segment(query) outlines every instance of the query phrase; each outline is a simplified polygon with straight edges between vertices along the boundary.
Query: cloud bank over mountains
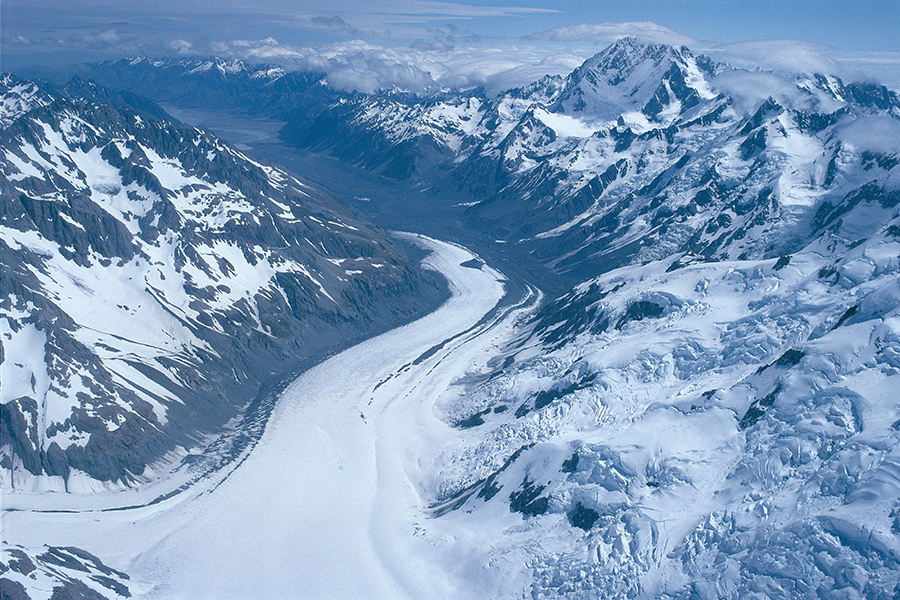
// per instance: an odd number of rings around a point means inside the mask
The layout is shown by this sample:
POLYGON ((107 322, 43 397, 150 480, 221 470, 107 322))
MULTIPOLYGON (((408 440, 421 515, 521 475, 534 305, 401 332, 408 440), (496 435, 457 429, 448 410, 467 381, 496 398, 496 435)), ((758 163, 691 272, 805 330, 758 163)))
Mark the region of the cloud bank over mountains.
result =
POLYGON ((540 40, 558 42, 592 42, 609 44, 622 37, 635 37, 641 41, 678 46, 691 46, 698 43, 697 39, 682 34, 674 30, 650 21, 626 22, 618 23, 610 22, 590 24, 580 24, 572 26, 562 26, 538 33, 532 34, 522 39, 533 41, 540 40))
POLYGON ((433 41, 420 40, 408 46, 394 46, 357 40, 318 46, 297 46, 282 43, 273 38, 210 43, 207 47, 197 47, 184 40, 177 40, 172 47, 184 55, 212 55, 242 59, 251 62, 276 63, 292 69, 326 72, 332 86, 347 91, 371 92, 395 88, 416 93, 427 93, 449 88, 456 89, 483 87, 489 95, 514 87, 526 85, 545 75, 566 75, 588 58, 615 40, 628 36, 646 42, 689 47, 695 54, 706 54, 716 61, 757 72, 759 77, 791 77, 797 74, 826 73, 853 79, 874 78, 895 89, 900 88, 900 53, 879 52, 877 57, 857 52, 845 65, 844 56, 825 45, 797 40, 765 40, 723 44, 694 39, 652 22, 590 24, 560 27, 504 43, 498 40, 458 39, 452 30, 437 31, 433 41))
MULTIPOLYGON (((47 35, 36 37, 4 35, 4 49, 22 53, 30 48, 63 52, 67 49, 127 56, 212 56, 275 64, 291 69, 327 73, 330 85, 342 90, 370 93, 388 88, 423 94, 445 89, 484 88, 490 96, 505 89, 529 84, 545 75, 564 75, 615 40, 628 36, 646 42, 689 47, 693 52, 739 68, 772 71, 784 75, 803 73, 830 73, 852 80, 873 79, 900 90, 900 52, 843 52, 823 44, 794 40, 769 40, 722 43, 696 39, 652 21, 608 22, 561 26, 518 38, 486 38, 470 34, 449 23, 435 25, 435 16, 473 17, 507 16, 540 10, 511 7, 477 7, 437 2, 391 2, 379 7, 384 14, 364 27, 355 19, 341 17, 342 6, 335 6, 335 14, 328 17, 297 12, 260 15, 267 18, 292 19, 297 28, 353 38, 321 43, 295 43, 271 37, 229 39, 192 38, 191 34, 164 39, 136 33, 125 23, 97 31, 77 31, 58 38, 47 35), (385 25, 400 20, 416 25, 417 39, 401 43, 385 25)), ((226 4, 223 12, 237 12, 238 8, 226 4)))
MULTIPOLYGON (((445 89, 485 88, 489 94, 529 83, 547 74, 566 74, 578 66, 591 52, 573 52, 561 46, 548 54, 546 47, 525 44, 505 47, 481 45, 421 44, 411 47, 392 48, 361 41, 342 42, 320 47, 293 47, 270 38, 256 41, 240 40, 213 43, 208 53, 216 56, 241 59, 250 62, 275 63, 291 69, 323 72, 328 75, 329 84, 338 89, 368 93, 391 88, 417 93, 427 93, 445 89)), ((183 55, 195 55, 191 48, 184 48, 183 55)))

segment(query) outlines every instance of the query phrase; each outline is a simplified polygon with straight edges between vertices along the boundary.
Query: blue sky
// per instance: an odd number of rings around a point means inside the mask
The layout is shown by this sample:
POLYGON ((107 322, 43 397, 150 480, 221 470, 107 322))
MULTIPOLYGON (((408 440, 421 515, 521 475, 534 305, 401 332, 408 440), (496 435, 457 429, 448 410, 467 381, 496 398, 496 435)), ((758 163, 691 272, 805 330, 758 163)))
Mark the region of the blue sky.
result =
MULTIPOLYGON (((614 24, 639 23, 652 32, 654 23, 676 34, 668 37, 704 51, 740 42, 767 40, 799 40, 807 44, 771 46, 772 59, 789 58, 778 54, 815 51, 840 61, 845 71, 879 76, 895 88, 900 81, 900 3, 895 0, 779 0, 468 0, 452 2, 429 0, 250 0, 157 0, 137 3, 120 0, 4 0, 0 4, 1 68, 17 68, 28 63, 58 64, 139 55, 222 54, 252 59, 293 62, 300 66, 327 59, 347 47, 409 54, 409 48, 434 54, 423 60, 440 70, 438 52, 452 48, 460 65, 462 48, 500 58, 504 49, 532 61, 551 55, 572 55, 551 66, 560 70, 612 41, 618 31, 614 24), (323 50, 325 57, 311 58, 311 49, 323 50)), ((423 59, 418 56, 409 58, 419 66, 423 59)))

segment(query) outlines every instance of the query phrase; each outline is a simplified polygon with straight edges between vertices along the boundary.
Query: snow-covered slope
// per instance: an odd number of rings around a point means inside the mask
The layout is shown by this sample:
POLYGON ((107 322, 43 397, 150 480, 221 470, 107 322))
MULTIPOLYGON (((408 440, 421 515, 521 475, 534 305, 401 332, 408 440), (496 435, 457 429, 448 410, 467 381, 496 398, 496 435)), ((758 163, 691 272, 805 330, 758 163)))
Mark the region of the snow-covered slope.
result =
POLYGON ((424 100, 408 94, 385 94, 375 96, 360 96, 342 97, 333 105, 292 117, 280 134, 281 138, 294 145, 326 153, 347 163, 393 179, 421 178, 437 165, 452 162, 467 137, 475 131, 483 114, 483 99, 477 95, 454 96, 441 100, 424 100))
MULTIPOLYGON (((890 146, 879 136, 867 139, 860 131, 897 131, 900 102, 884 90, 848 86, 821 104, 812 93, 803 92, 801 107, 787 98, 762 100, 746 114, 738 113, 731 99, 719 98, 665 127, 630 125, 624 121, 556 150, 533 143, 530 135, 516 144, 537 154, 531 167, 524 159, 499 191, 471 210, 476 217, 501 227, 510 240, 523 240, 557 269, 591 275, 599 262, 606 269, 635 261, 661 258, 679 252, 707 258, 735 258, 764 252, 770 257, 791 252, 833 221, 832 208, 879 195, 889 184, 892 163, 890 146), (884 108, 867 100, 866 92, 883 92, 891 100, 884 108)), ((529 156, 517 150, 513 156, 529 156)))
MULTIPOLYGON (((462 371, 490 363, 497 344, 508 338, 519 316, 531 310, 541 297, 533 290, 502 304, 508 281, 462 247, 421 238, 412 238, 432 251, 425 263, 448 277, 452 297, 434 313, 346 350, 307 371, 285 390, 261 439, 235 470, 214 472, 178 494, 147 503, 144 490, 88 495, 30 493, 21 489, 4 496, 4 554, 0 566, 0 585, 22 586, 32 598, 47 598, 54 587, 83 589, 79 582, 99 591, 96 597, 189 598, 195 599, 324 597, 351 598, 467 598, 506 597, 511 585, 502 569, 483 569, 491 548, 468 525, 427 519, 428 497, 421 496, 419 482, 432 471, 423 459, 457 433, 433 411, 433 404, 462 371), (65 557, 67 569, 53 568, 55 556, 65 557), (113 568, 107 579, 97 579, 97 570, 113 568), (116 588, 101 589, 105 583, 124 584, 116 588), (22 556, 39 565, 35 572, 22 556)), ((512 582, 518 588, 525 582, 517 571, 512 582)))
POLYGON ((80 491, 126 486, 157 477, 153 464, 165 458, 175 465, 194 447, 204 447, 231 418, 263 419, 268 401, 260 386, 316 353, 409 318, 439 299, 438 284, 409 265, 382 233, 349 217, 331 197, 279 169, 258 163, 205 132, 154 117, 151 111, 94 103, 100 89, 77 79, 54 97, 31 84, 3 76, 4 120, 2 151, 2 373, 3 487, 80 491))
POLYGON ((36 551, 30 551, 20 546, 8 544, 4 541, 1 545, 3 560, 0 564, 0 594, 4 599, 17 600, 44 600, 52 598, 81 598, 99 600, 110 598, 127 598, 131 596, 129 576, 122 572, 109 568, 96 556, 74 547, 45 546, 36 551))
MULTIPOLYGON (((583 280, 572 292, 548 304, 533 322, 531 336, 506 350, 502 368, 468 373, 440 404, 445 420, 461 433, 432 459, 434 478, 425 488, 435 518, 467 523, 492 541, 495 561, 524 554, 531 597, 843 597, 894 598, 900 591, 900 410, 894 388, 900 380, 897 316, 900 294, 900 102, 894 93, 876 84, 846 84, 831 75, 759 74, 712 63, 685 50, 621 40, 564 79, 550 78, 480 103, 465 136, 417 129, 455 151, 452 180, 481 201, 469 210, 475 226, 533 253, 556 270, 583 280), (521 514, 521 526, 509 526, 509 513, 521 514)), ((366 114, 370 123, 388 123, 386 109, 366 114)))
POLYGON ((716 96, 707 81, 717 67, 704 57, 698 60, 686 47, 679 48, 658 44, 643 44, 632 38, 625 38, 590 59, 568 76, 556 102, 557 111, 573 114, 581 113, 596 118, 612 120, 627 112, 638 111, 650 119, 662 122, 670 121, 697 105, 716 96))
POLYGON ((2 74, 0 78, 0 84, 3 90, 3 100, 0 106, 0 127, 5 128, 20 116, 37 107, 45 105, 51 102, 51 97, 35 84, 29 81, 21 80, 8 74, 2 74))
POLYGON ((874 83, 846 83, 828 74, 791 74, 740 70, 691 53, 689 49, 642 43, 626 37, 590 59, 567 77, 549 77, 489 99, 473 91, 426 99, 396 93, 342 98, 328 109, 299 115, 282 131, 285 139, 390 177, 405 178, 455 202, 477 202, 469 211, 470 226, 523 245, 554 269, 582 279, 616 266, 682 253, 705 257, 734 258, 762 251, 772 257, 797 250, 829 220, 830 209, 884 190, 900 127, 900 100, 895 93, 874 83))

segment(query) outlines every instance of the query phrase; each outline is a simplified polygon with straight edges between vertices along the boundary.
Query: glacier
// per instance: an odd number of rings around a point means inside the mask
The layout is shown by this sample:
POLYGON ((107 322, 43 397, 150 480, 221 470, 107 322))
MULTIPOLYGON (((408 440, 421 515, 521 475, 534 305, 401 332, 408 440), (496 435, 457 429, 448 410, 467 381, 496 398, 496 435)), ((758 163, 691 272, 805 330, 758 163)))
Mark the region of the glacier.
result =
MULTIPOLYGON (((114 79, 188 115, 205 101, 217 111, 237 111, 264 135, 244 135, 245 152, 277 185, 336 186, 358 214, 391 228, 417 232, 399 238, 429 248, 424 264, 446 277, 452 298, 436 312, 294 373, 271 398, 271 409, 254 422, 253 439, 212 470, 183 468, 116 487, 73 471, 69 493, 4 487, 4 577, 29 586, 28 573, 45 573, 63 554, 84 567, 56 574, 56 581, 78 581, 111 598, 120 591, 147 598, 274 596, 428 598, 897 598, 900 593, 900 409, 894 387, 900 378, 900 98, 876 82, 845 82, 831 74, 748 71, 679 48, 624 38, 564 77, 554 75, 492 97, 479 90, 446 91, 425 98, 398 90, 354 95, 330 89, 323 76, 223 61, 138 61, 96 64, 83 72, 110 86, 114 79), (254 151, 284 160, 316 184, 251 158, 254 151), (282 122, 280 144, 265 138, 282 122), (90 578, 107 568, 107 587, 90 578)), ((37 347, 45 329, 25 323, 28 305, 14 302, 3 313, 23 324, 3 343, 18 359, 2 375, 23 390, 49 385, 37 347)), ((63 167, 24 151, 8 153, 3 172, 12 185, 63 167)), ((338 296, 300 260, 292 271, 323 304, 338 296)), ((16 80, 7 110, 50 102, 40 89, 16 80)), ((84 178, 130 226, 101 169, 84 169, 84 178)), ((226 257, 238 277, 266 277, 212 243, 206 255, 226 257)), ((47 258, 57 249, 34 235, 16 234, 19 246, 47 258)), ((352 255, 326 255, 325 260, 341 277, 359 275, 352 255)), ((368 231, 361 221, 344 216, 316 223, 368 231)), ((162 155, 147 155, 162 183, 170 171, 162 155)), ((289 203, 273 197, 272 214, 289 221, 289 203)), ((203 312, 221 310, 235 299, 221 290, 221 305, 207 299, 203 312)), ((89 150, 71 153, 78 165, 97 164, 89 150)), ((110 93, 106 101, 137 101, 110 93)))

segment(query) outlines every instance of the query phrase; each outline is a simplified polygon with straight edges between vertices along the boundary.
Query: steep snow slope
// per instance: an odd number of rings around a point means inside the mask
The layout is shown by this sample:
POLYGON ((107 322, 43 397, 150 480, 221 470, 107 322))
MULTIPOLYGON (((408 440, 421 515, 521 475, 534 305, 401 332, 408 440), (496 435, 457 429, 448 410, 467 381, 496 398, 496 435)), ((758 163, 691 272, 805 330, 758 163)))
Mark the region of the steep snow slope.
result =
POLYGON ((632 38, 624 38, 591 58, 568 76, 556 102, 557 110, 567 113, 582 113, 592 118, 612 120, 627 112, 638 111, 650 119, 666 123, 702 102, 716 97, 707 81, 717 67, 704 57, 697 58, 685 47, 679 48, 658 44, 643 44, 632 38))
POLYGON ((470 203, 468 226, 520 245, 560 273, 583 279, 615 267, 684 252, 703 259, 748 257, 762 252, 770 258, 796 251, 829 220, 828 208, 883 193, 900 132, 900 101, 895 93, 874 83, 845 83, 830 74, 760 73, 715 63, 684 48, 645 44, 626 37, 593 57, 566 77, 549 77, 490 99, 472 91, 425 99, 395 93, 341 98, 328 109, 297 114, 282 131, 283 139, 390 177, 405 178, 446 202, 470 203))
MULTIPOLYGON (((728 68, 713 76, 708 71, 694 71, 707 79, 695 82, 694 104, 666 119, 625 105, 617 119, 594 123, 593 132, 574 135, 577 128, 545 118, 546 109, 533 101, 509 132, 486 136, 453 172, 457 182, 483 200, 469 210, 475 222, 498 233, 504 239, 522 244, 557 270, 585 278, 605 270, 633 262, 657 259, 680 252, 708 258, 737 258, 762 252, 771 257, 796 251, 829 220, 826 208, 881 193, 892 165, 892 138, 900 125, 900 103, 894 93, 876 85, 843 84, 834 77, 807 76, 781 81, 779 89, 756 89, 753 75, 728 68)), ((581 67, 606 82, 611 70, 602 69, 616 45, 581 67)), ((590 114, 577 119, 587 125, 590 114)))
POLYGON ((481 118, 483 100, 477 95, 454 96, 443 101, 425 100, 406 94, 386 94, 379 96, 343 97, 326 109, 286 115, 290 120, 280 133, 281 138, 292 144, 319 152, 324 152, 347 163, 393 179, 423 178, 423 173, 428 173, 436 166, 452 161, 467 137, 473 133, 481 118))
POLYGON ((50 103, 53 98, 32 82, 21 80, 4 74, 2 81, 3 93, 2 105, 0 103, 0 128, 4 129, 20 116, 39 106, 43 106, 50 103))
MULTIPOLYGON (((459 144, 452 173, 480 202, 469 210, 487 231, 536 254, 557 270, 585 279, 573 292, 545 306, 531 334, 492 375, 461 380, 464 391, 440 402, 446 420, 461 432, 437 457, 428 490, 435 518, 467 523, 491 539, 497 556, 527 556, 528 593, 539 597, 843 597, 894 598, 900 591, 900 485, 897 467, 900 415, 894 387, 898 380, 897 312, 900 259, 900 104, 895 93, 875 84, 847 84, 824 74, 765 78, 696 59, 688 51, 621 41, 563 80, 551 78, 480 104, 479 124, 459 144), (509 527, 509 514, 521 514, 521 526, 509 527)), ((373 113, 369 123, 387 122, 373 113)))
MULTIPOLYGON (((331 197, 279 169, 256 162, 205 132, 154 117, 160 111, 129 108, 133 102, 76 79, 54 97, 30 84, 4 75, 3 91, 2 194, 2 422, 3 488, 84 491, 128 486, 157 477, 157 460, 177 464, 191 448, 206 446, 231 418, 263 419, 272 399, 256 393, 279 373, 297 368, 302 359, 361 334, 379 331, 437 302, 439 285, 410 266, 382 233, 349 217, 331 197), (95 103, 98 96, 117 102, 118 106, 95 103)), ((225 446, 218 457, 207 457, 213 465, 233 451, 225 446)))

